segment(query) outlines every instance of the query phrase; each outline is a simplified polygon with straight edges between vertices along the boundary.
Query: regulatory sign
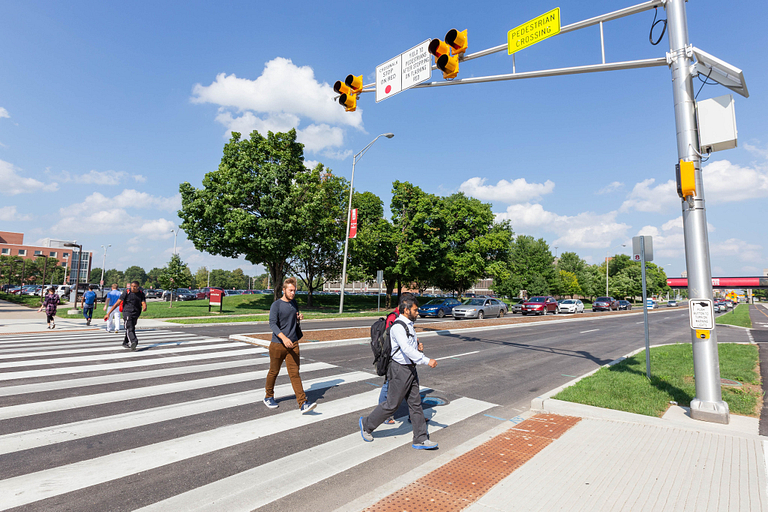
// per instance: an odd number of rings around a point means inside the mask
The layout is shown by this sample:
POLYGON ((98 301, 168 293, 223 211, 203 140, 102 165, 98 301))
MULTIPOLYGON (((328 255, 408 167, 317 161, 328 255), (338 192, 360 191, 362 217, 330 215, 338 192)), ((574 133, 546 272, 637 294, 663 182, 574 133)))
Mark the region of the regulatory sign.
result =
POLYGON ((378 270, 376 280, 379 285, 383 280, 383 270, 378 270))
POLYGON ((653 249, 652 236, 645 235, 633 237, 632 241, 633 245, 633 261, 641 261, 641 252, 640 248, 641 242, 640 238, 644 238, 644 243, 645 261, 649 262, 653 261, 653 249))
POLYGON ((429 39, 386 62, 376 68, 376 102, 379 102, 431 78, 432 69, 431 54, 427 51, 431 39, 429 39))
POLYGON ((714 329, 714 313, 712 299, 691 299, 689 302, 689 308, 690 328, 696 330, 705 329, 710 330, 714 329))
POLYGON ((560 32, 560 9, 558 7, 513 29, 508 32, 508 54, 511 55, 516 52, 533 45, 560 32))

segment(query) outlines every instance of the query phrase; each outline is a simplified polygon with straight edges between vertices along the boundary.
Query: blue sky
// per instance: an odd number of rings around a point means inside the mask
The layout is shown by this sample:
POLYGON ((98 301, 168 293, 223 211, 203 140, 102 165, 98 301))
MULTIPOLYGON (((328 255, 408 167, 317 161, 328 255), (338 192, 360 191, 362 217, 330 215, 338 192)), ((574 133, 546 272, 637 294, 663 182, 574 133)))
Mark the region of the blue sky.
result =
MULTIPOLYGON (((491 203, 500 218, 509 218, 516 233, 544 237, 557 252, 575 251, 592 264, 621 251, 637 233, 654 235, 655 259, 673 277, 685 269, 680 206, 673 186, 676 149, 670 73, 666 67, 571 76, 409 90, 377 104, 373 94, 363 94, 353 115, 330 101, 332 83, 350 73, 365 75, 365 83, 373 82, 375 67, 428 38, 442 38, 450 28, 468 29, 469 53, 506 43, 506 31, 557 6, 564 25, 632 5, 633 1, 559 2, 443 2, 444 10, 426 2, 361 3, 350 5, 315 2, 68 2, 10 1, 0 3, 0 48, 0 230, 25 232, 28 244, 47 237, 77 240, 96 253, 94 266, 101 266, 101 245, 111 244, 106 267, 164 266, 172 252, 180 181, 200 186, 204 174, 217 168, 229 131, 298 129, 308 163, 320 162, 349 178, 353 155, 380 133, 394 132, 394 139, 380 139, 357 165, 355 189, 373 191, 389 204, 392 180, 409 180, 429 192, 446 195, 460 190, 491 203)), ((751 98, 735 96, 739 148, 713 153, 704 168, 713 275, 756 275, 768 268, 767 221, 761 205, 768 195, 768 100, 766 2, 694 0, 687 3, 690 43, 744 70, 751 98)), ((549 39, 516 54, 517 72, 601 62, 599 28, 593 27, 549 39)), ((651 46, 648 39, 653 10, 604 24, 607 62, 665 56, 669 43, 651 46)), ((248 263, 197 252, 181 233, 178 239, 179 253, 192 266, 261 271, 248 263)), ((512 58, 503 52, 461 64, 459 78, 512 72, 512 58)), ((717 85, 703 87, 699 100, 731 92, 717 85)))

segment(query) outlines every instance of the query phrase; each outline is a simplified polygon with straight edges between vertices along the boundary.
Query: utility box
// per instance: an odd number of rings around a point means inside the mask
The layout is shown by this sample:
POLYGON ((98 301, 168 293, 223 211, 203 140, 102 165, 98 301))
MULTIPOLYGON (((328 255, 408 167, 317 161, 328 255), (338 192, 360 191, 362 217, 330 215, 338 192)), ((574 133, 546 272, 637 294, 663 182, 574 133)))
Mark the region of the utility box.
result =
POLYGON ((731 94, 697 102, 697 110, 699 140, 701 153, 705 154, 737 147, 737 131, 735 117, 734 99, 731 94))

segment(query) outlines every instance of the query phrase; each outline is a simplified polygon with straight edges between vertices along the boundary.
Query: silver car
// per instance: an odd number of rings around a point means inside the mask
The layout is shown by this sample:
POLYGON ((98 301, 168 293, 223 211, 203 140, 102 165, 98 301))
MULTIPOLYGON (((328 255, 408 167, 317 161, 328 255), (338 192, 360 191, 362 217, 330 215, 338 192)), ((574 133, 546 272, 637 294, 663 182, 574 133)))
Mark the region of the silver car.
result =
POLYGON ((481 298, 475 298, 467 299, 464 303, 453 308, 453 315, 454 319, 473 318, 482 319, 486 317, 503 317, 507 312, 507 308, 506 304, 496 299, 479 297, 481 298))

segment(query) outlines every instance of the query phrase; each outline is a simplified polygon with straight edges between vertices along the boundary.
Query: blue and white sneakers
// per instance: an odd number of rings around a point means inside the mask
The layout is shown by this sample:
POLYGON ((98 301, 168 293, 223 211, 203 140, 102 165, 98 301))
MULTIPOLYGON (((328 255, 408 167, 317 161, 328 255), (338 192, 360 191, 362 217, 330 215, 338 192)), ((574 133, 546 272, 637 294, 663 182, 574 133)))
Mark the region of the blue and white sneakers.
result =
POLYGON ((307 401, 303 403, 300 409, 301 413, 301 414, 305 414, 309 412, 315 408, 316 407, 316 403, 311 403, 307 401))
POLYGON ((422 449, 429 450, 438 448, 438 443, 427 439, 421 443, 415 443, 411 445, 415 449, 422 449))
POLYGON ((363 423, 363 418, 362 415, 359 419, 359 424, 361 435, 364 441, 368 442, 372 442, 374 439, 371 433, 367 432, 364 428, 363 423))
POLYGON ((279 406, 272 396, 264 399, 263 402, 267 407, 271 409, 275 409, 279 407, 279 406))

